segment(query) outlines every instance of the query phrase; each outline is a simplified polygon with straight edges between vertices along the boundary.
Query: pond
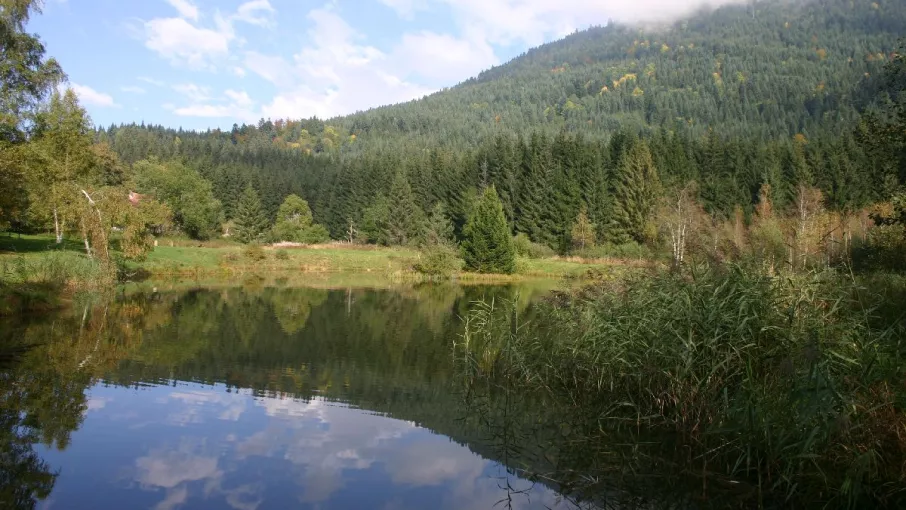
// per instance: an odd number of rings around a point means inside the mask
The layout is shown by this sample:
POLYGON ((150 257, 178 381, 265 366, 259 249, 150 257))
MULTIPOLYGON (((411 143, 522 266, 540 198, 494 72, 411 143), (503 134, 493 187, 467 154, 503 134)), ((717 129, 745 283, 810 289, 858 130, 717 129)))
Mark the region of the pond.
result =
MULTIPOLYGON (((546 451, 532 457, 521 450, 544 450, 543 441, 506 436, 507 419, 474 412, 458 383, 453 346, 462 333, 464 315, 474 301, 511 300, 525 310, 547 287, 426 285, 385 289, 301 287, 254 282, 247 285, 124 289, 107 301, 80 302, 56 314, 3 320, 0 336, 0 504, 3 508, 102 509, 221 509, 254 510, 300 508, 560 508, 574 505, 557 484, 539 475, 546 451)), ((533 395, 523 395, 512 409, 535 406, 533 395)))

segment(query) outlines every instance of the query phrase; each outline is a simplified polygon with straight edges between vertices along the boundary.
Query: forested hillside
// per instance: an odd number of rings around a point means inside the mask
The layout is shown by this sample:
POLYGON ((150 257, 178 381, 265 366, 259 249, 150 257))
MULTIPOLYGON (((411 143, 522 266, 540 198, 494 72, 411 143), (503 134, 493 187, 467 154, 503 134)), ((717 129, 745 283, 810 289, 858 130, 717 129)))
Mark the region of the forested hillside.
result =
MULTIPOLYGON (((208 200, 206 238, 221 221, 235 220, 241 193, 250 185, 259 196, 266 216, 273 221, 284 198, 293 193, 309 202, 315 223, 326 226, 332 238, 382 243, 422 238, 426 218, 433 209, 451 220, 458 237, 482 187, 494 184, 513 234, 525 234, 530 240, 564 252, 577 242, 573 232, 580 217, 587 223, 591 243, 654 243, 658 227, 652 223, 663 196, 694 181, 694 198, 714 221, 750 222, 760 199, 781 212, 788 211, 801 188, 818 190, 825 208, 851 215, 891 196, 906 177, 901 162, 881 156, 869 141, 877 137, 865 114, 887 110, 896 91, 885 77, 895 73, 897 39, 906 33, 906 4, 896 0, 828 0, 805 2, 768 0, 702 12, 667 26, 640 27, 615 24, 592 28, 540 47, 457 86, 415 101, 328 120, 266 120, 225 131, 191 132, 144 125, 113 126, 97 131, 98 142, 108 144, 130 170, 137 161, 156 158, 161 164, 141 168, 179 167, 191 182, 210 182, 200 193, 208 200), (641 190, 642 181, 654 183, 641 190)), ((139 193, 162 194, 154 179, 137 175, 133 182, 139 193)), ((180 222, 180 205, 170 199, 178 230, 193 232, 180 222)))

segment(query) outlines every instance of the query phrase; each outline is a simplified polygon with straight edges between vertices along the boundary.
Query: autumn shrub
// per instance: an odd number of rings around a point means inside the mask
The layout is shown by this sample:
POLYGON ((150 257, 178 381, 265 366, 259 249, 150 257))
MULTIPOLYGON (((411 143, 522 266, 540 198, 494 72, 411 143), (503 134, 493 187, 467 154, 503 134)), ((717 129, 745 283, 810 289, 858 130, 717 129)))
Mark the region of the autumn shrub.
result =
POLYGON ((243 257, 249 262, 260 262, 266 260, 267 255, 261 245, 254 243, 246 245, 243 249, 243 257))

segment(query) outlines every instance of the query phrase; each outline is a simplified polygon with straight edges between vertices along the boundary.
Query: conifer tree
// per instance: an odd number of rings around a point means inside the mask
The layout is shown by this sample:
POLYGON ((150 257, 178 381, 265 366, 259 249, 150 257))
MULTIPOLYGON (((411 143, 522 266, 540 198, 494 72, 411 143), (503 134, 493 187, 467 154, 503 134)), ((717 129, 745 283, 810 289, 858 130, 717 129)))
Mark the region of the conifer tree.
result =
POLYGON ((369 242, 382 245, 390 245, 388 221, 390 213, 389 201, 383 193, 379 193, 369 207, 364 210, 362 220, 362 226, 361 230, 369 242))
POLYGON ((486 188, 472 211, 463 230, 462 252, 467 268, 480 273, 497 273, 510 274, 515 271, 515 251, 512 239, 501 202, 493 185, 486 188))
POLYGON ((424 243, 428 246, 450 245, 455 242, 453 225, 447 213, 446 207, 441 201, 435 204, 425 224, 423 239, 424 243))
POLYGON ((424 216, 423 212, 416 202, 410 185, 404 173, 396 172, 389 191, 388 200, 387 234, 389 243, 393 245, 406 245, 416 240, 420 234, 424 223, 424 216))
POLYGON ((651 239, 657 232, 652 232, 650 221, 655 209, 660 191, 660 181, 647 144, 643 141, 636 141, 621 158, 614 186, 614 201, 610 227, 608 233, 610 240, 617 243, 623 243, 633 240, 641 243, 651 239))
POLYGON ((243 243, 249 243, 259 240, 267 225, 267 221, 264 214, 260 200, 256 191, 251 186, 247 186, 241 195, 235 209, 235 227, 234 234, 237 240, 243 243))

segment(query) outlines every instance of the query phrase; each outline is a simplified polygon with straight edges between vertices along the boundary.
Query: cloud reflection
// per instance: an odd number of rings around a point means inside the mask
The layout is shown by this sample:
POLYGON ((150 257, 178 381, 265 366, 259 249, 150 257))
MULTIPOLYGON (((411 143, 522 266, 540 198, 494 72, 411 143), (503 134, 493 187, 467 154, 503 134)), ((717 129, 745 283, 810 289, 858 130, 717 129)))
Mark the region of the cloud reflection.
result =
MULTIPOLYGON (((193 499, 220 500, 236 510, 255 510, 272 494, 293 494, 296 502, 310 507, 331 506, 348 499, 362 479, 393 487, 389 501, 366 501, 376 507, 399 508, 412 507, 413 488, 432 487, 431 494, 443 501, 439 508, 491 508, 505 495, 498 486, 498 481, 489 475, 493 465, 465 447, 410 423, 319 399, 305 401, 288 398, 263 398, 244 393, 229 393, 203 389, 174 391, 158 402, 166 401, 167 411, 160 424, 166 428, 165 437, 179 430, 179 440, 170 446, 158 445, 135 462, 136 481, 145 489, 166 490, 166 496, 155 509, 171 510, 190 505, 193 499)), ((555 495, 539 487, 532 500, 516 498, 514 508, 557 507, 555 495)), ((532 489, 531 483, 519 480, 516 487, 532 489)))

